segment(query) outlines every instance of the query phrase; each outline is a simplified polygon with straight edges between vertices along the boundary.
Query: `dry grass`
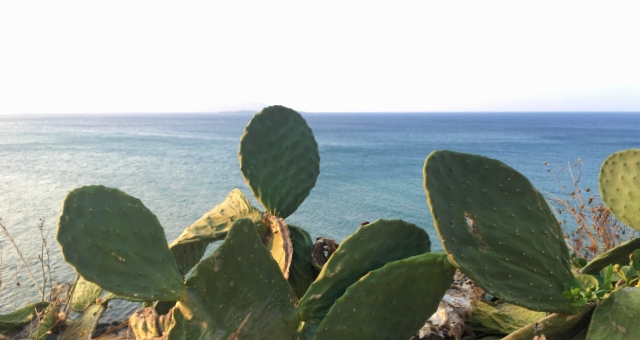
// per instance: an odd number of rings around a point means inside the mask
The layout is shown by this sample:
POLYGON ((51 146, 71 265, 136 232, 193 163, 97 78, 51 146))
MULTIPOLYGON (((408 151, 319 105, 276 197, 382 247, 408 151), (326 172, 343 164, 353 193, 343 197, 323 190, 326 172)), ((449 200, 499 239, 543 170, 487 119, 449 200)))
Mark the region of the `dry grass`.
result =
POLYGON ((580 158, 576 163, 562 166, 543 163, 548 167, 548 171, 554 178, 560 191, 565 197, 561 197, 547 192, 547 198, 565 232, 568 246, 575 255, 589 261, 598 255, 613 248, 619 244, 638 236, 637 231, 616 220, 599 198, 590 188, 583 188, 581 182, 583 163, 580 158))

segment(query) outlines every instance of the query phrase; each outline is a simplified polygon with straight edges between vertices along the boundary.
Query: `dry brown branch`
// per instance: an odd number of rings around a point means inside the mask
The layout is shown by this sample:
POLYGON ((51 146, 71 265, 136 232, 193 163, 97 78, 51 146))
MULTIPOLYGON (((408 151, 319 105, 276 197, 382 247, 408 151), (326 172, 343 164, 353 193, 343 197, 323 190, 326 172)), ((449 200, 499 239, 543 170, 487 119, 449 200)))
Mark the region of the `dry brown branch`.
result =
POLYGON ((3 231, 5 235, 13 245, 17 253, 22 261, 23 265, 34 284, 40 295, 43 302, 45 300, 44 293, 43 291, 38 284, 35 278, 31 272, 23 256, 14 240, 11 236, 6 227, 2 222, 2 218, 0 216, 0 227, 3 231))
POLYGON ((598 255, 632 238, 637 236, 636 231, 616 220, 597 195, 589 188, 582 188, 580 183, 584 164, 580 158, 577 163, 562 166, 543 163, 549 167, 547 171, 554 177, 560 191, 566 197, 560 197, 551 193, 546 193, 547 198, 565 232, 566 243, 575 255, 589 261, 598 255), (568 180, 569 185, 565 185, 568 180), (564 175, 565 179, 560 178, 564 175))

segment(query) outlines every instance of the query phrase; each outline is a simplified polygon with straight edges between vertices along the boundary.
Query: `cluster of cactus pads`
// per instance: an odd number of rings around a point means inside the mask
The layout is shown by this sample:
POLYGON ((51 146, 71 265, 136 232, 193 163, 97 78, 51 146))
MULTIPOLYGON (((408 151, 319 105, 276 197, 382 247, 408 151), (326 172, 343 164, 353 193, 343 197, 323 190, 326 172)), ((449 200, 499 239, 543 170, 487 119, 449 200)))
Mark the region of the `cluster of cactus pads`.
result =
MULTIPOLYGON (((296 211, 314 187, 320 171, 319 149, 311 130, 301 115, 283 106, 271 106, 254 115, 241 138, 239 151, 240 169, 255 198, 263 205, 264 212, 254 207, 238 188, 233 190, 224 201, 188 227, 169 245, 159 220, 140 200, 112 187, 86 186, 71 191, 65 200, 56 235, 65 259, 79 274, 68 306, 82 316, 63 327, 62 339, 89 339, 110 300, 117 299, 144 302, 143 307, 130 317, 129 324, 137 339, 299 339, 410 339, 435 311, 459 269, 495 298, 478 304, 468 325, 490 337, 501 333, 507 339, 528 339, 541 334, 548 339, 623 339, 640 332, 640 289, 628 285, 616 290, 612 264, 628 264, 626 274, 640 264, 640 251, 634 264, 628 256, 640 248, 640 241, 633 240, 599 256, 577 273, 571 260, 562 229, 543 197, 521 173, 499 161, 481 156, 438 150, 427 156, 424 167, 424 186, 436 229, 442 241, 444 253, 430 253, 431 242, 424 229, 401 220, 379 220, 362 226, 344 240, 321 268, 311 263, 312 237, 303 228, 286 224, 285 219, 296 211), (567 297, 567 288, 587 292, 599 289, 600 299, 579 303, 567 297), (215 241, 223 241, 212 254, 204 258, 208 246, 215 241)), ((603 200, 617 218, 640 231, 640 150, 628 150, 611 155, 603 164, 600 176, 600 189, 603 200)), ((50 329, 57 309, 41 302, 0 317, 0 331, 25 325, 39 309, 44 316, 32 339, 38 339, 50 329)))

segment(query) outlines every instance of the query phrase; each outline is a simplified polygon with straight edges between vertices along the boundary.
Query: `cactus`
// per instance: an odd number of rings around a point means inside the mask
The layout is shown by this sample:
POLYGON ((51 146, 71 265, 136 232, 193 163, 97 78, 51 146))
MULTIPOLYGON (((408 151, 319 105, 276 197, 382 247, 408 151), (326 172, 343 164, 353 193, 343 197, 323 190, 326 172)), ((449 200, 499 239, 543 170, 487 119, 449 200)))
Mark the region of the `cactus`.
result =
POLYGON ((41 311, 45 309, 49 306, 49 302, 40 302, 36 303, 31 303, 26 306, 12 312, 4 315, 0 315, 0 332, 12 330, 16 329, 25 325, 32 321, 35 316, 41 311))
POLYGON ((373 270, 348 288, 342 297, 337 300, 319 326, 314 340, 343 340, 380 338, 385 339, 408 339, 424 325, 425 319, 436 311, 441 300, 453 280, 455 269, 448 261, 446 254, 436 253, 428 253, 388 263, 379 269, 373 270))
POLYGON ((293 248, 293 253, 292 260, 289 272, 289 276, 288 280, 298 298, 301 298, 306 292, 317 276, 311 264, 311 251, 313 243, 308 232, 298 226, 289 225, 289 227, 293 248))
POLYGON ((605 339, 609 340, 626 339, 630 339, 640 334, 640 324, 638 321, 640 318, 640 289, 633 287, 625 287, 613 293, 607 298, 600 302, 593 313, 592 319, 588 332, 587 339, 605 339))
POLYGON ((432 215, 444 249, 449 255, 452 262, 486 291, 509 302, 532 310, 572 314, 577 311, 562 294, 565 283, 573 278, 569 258, 569 254, 562 229, 542 196, 523 175, 499 161, 480 156, 449 151, 435 151, 426 158, 424 170, 424 185, 432 215))
POLYGON ((286 222, 282 219, 267 213, 263 217, 263 224, 267 226, 267 233, 262 236, 262 241, 278 264, 285 279, 288 279, 290 267, 293 255, 293 247, 289 229, 286 222))
POLYGON ((629 263, 629 255, 633 253, 635 250, 640 249, 640 238, 635 238, 619 245, 599 255, 592 260, 584 267, 580 270, 584 274, 596 275, 604 268, 611 264, 617 264, 624 265, 629 263))
POLYGON ((185 288, 174 258, 167 245, 164 231, 155 215, 145 207, 139 199, 132 197, 117 189, 113 189, 102 186, 84 186, 70 192, 64 201, 63 210, 58 226, 57 236, 65 261, 72 265, 82 277, 115 294, 146 300, 176 301, 185 295, 185 288))
POLYGON ((302 116, 294 110, 281 106, 270 106, 255 115, 247 126, 240 142, 239 155, 241 171, 245 180, 250 187, 254 195, 270 214, 284 219, 293 213, 308 195, 315 184, 320 171, 318 146, 311 130, 302 116))
POLYGON ((87 281, 83 278, 79 277, 75 285, 70 303, 71 305, 71 310, 78 313, 83 313, 87 307, 95 303, 97 298, 99 298, 103 290, 97 285, 91 282, 87 281))
POLYGON ((426 232, 415 225, 399 220, 378 220, 370 224, 361 227, 353 234, 345 239, 324 266, 317 279, 309 288, 298 304, 299 312, 301 319, 309 323, 320 323, 336 300, 343 295, 347 288, 353 284, 370 271, 377 269, 390 262, 425 253, 430 250, 430 241, 426 232))
POLYGON ((142 339, 149 340, 156 339, 160 340, 164 334, 171 325, 172 314, 171 310, 167 315, 158 315, 157 311, 152 307, 145 308, 139 309, 129 318, 129 326, 133 331, 136 339, 142 339))
POLYGON ((252 221, 246 217, 234 222, 224 242, 213 254, 199 263, 187 281, 187 297, 177 303, 173 311, 172 324, 168 331, 168 340, 205 339, 295 339, 297 329, 299 322, 294 304, 295 298, 290 286, 283 277, 277 264, 263 244, 252 221))
POLYGON ((107 302, 102 304, 96 304, 92 305, 86 309, 80 318, 74 321, 61 336, 60 340, 89 340, 93 338, 91 336, 98 324, 100 318, 106 309, 107 307, 107 302))
POLYGON ((37 326, 36 330, 32 333, 30 339, 33 340, 41 340, 46 338, 49 331, 55 326, 57 313, 58 313, 60 305, 59 303, 51 303, 47 308, 44 313, 44 315, 37 326))
POLYGON ((233 189, 228 195, 225 200, 195 222, 185 229, 181 235, 168 246, 175 257, 180 273, 185 276, 201 259, 205 252, 207 246, 212 242, 224 239, 232 223, 239 218, 247 217, 252 219, 256 223, 261 225, 262 215, 256 208, 252 206, 245 195, 238 189, 233 189))
POLYGON ((599 190, 604 203, 617 219, 634 228, 640 231, 640 149, 630 149, 611 154, 603 163, 600 170, 599 179, 599 190))
POLYGON ((319 326, 318 324, 314 324, 306 323, 302 321, 299 325, 297 333, 297 337, 296 340, 313 340, 319 326))
POLYGON ((583 332, 584 329, 588 327, 594 307, 593 305, 574 315, 566 315, 554 313, 536 322, 526 326, 514 332, 503 338, 503 340, 528 340, 533 339, 538 336, 544 335, 546 340, 564 340, 569 339, 583 332))
POLYGON ((466 320, 466 324, 472 328, 475 333, 499 335, 497 334, 509 334, 516 331, 521 328, 533 323, 546 317, 546 313, 533 311, 506 302, 501 300, 495 302, 487 301, 480 301, 473 309, 471 317, 466 320))

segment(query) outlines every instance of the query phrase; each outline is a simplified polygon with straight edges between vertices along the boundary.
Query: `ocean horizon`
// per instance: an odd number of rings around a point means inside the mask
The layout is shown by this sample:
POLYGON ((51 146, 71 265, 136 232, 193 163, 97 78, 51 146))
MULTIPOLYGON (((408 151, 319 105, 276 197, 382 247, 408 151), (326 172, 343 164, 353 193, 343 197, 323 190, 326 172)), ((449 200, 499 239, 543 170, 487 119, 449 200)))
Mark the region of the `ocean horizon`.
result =
MULTIPOLYGON (((98 184, 118 188, 139 199, 157 215, 170 243, 186 227, 221 202, 232 189, 239 188, 257 208, 263 210, 241 177, 237 155, 240 136, 254 112, 243 111, 233 113, 127 114, 0 115, 0 216, 38 279, 41 269, 36 257, 41 252, 41 240, 37 226, 42 217, 50 253, 53 279, 60 282, 72 282, 74 277, 73 269, 63 261, 55 237, 56 225, 66 193, 81 185, 98 184)), ((498 159, 524 174, 544 194, 562 195, 566 194, 547 170, 554 172, 568 165, 582 165, 581 185, 597 195, 597 177, 601 162, 614 151, 640 147, 640 114, 630 112, 460 113, 302 113, 315 134, 321 156, 321 172, 316 185, 304 203, 287 221, 308 230, 313 237, 324 236, 340 241, 357 229, 361 222, 379 219, 402 219, 417 225, 429 232, 434 252, 442 249, 433 225, 422 184, 422 169, 425 159, 432 151, 444 149, 477 154, 498 159)), ((9 240, 4 235, 1 239, 3 291, 0 295, 1 311, 5 312, 39 298, 9 240)), ((136 306, 124 304, 108 312, 118 316, 136 306)), ((567 170, 558 174, 562 184, 570 185, 567 170)))

